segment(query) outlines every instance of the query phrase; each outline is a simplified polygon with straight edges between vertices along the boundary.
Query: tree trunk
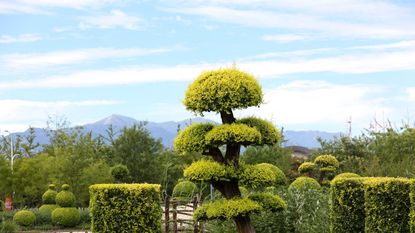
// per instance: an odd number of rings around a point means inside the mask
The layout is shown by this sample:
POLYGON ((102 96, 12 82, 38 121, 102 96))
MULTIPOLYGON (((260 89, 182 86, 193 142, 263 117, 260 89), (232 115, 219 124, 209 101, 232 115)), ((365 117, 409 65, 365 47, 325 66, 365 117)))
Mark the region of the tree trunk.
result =
POLYGON ((234 218, 235 223, 237 227, 239 233, 255 233, 255 231, 251 223, 250 218, 249 216, 241 216, 234 218))

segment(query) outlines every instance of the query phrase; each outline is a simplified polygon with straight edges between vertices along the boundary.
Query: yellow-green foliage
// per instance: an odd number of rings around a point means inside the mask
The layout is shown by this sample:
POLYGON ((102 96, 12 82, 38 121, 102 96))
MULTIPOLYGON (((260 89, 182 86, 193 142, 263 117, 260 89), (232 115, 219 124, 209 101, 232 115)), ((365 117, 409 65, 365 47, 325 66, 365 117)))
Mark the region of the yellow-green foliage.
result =
POLYGON ((259 165, 240 165, 241 169, 238 171, 238 175, 239 181, 242 185, 245 185, 253 188, 271 186, 276 184, 278 178, 276 174, 274 169, 273 169, 269 166, 264 166, 264 164, 260 166, 259 165))
POLYGON ((410 195, 409 193, 411 205, 409 217, 410 231, 411 233, 415 233, 415 182, 413 179, 410 185, 410 195))
POLYGON ((308 177, 299 177, 291 183, 288 189, 291 192, 300 192, 312 189, 315 190, 321 190, 321 186, 320 185, 315 179, 308 177))
POLYGON ((333 180, 335 179, 342 178, 357 178, 361 176, 355 173, 345 172, 346 173, 341 173, 335 176, 333 180))
POLYGON ((281 211, 287 209, 287 203, 278 196, 270 193, 256 193, 258 194, 253 194, 249 196, 249 200, 250 199, 260 204, 263 209, 263 210, 267 210, 273 212, 281 211))
POLYGON ((410 200, 409 195, 411 182, 409 179, 399 178, 371 178, 364 181, 365 195, 365 211, 366 215, 365 224, 365 232, 390 232, 409 233, 410 228, 409 226, 410 200))
POLYGON ((55 190, 55 185, 51 184, 50 184, 47 191, 42 195, 42 198, 43 204, 54 204, 56 203, 55 200, 57 193, 55 190))
POLYGON ((91 226, 92 232, 107 233, 113 232, 126 233, 135 233, 144 232, 149 233, 160 232, 162 210, 160 204, 160 185, 152 184, 101 184, 97 185, 93 185, 89 187, 91 197, 90 202, 91 226))
POLYGON ((321 155, 317 157, 316 157, 314 161, 314 162, 317 166, 321 168, 326 167, 330 167, 339 168, 339 162, 334 156, 330 155, 321 155))
POLYGON ((39 212, 43 213, 49 216, 50 217, 52 212, 57 208, 59 208, 59 206, 55 204, 45 204, 43 205, 39 208, 39 212))
POLYGON ((198 161, 194 162, 188 167, 184 169, 184 176, 192 181, 226 181, 236 177, 233 167, 229 166, 216 162, 202 159, 198 161))
POLYGON ((203 152, 209 147, 206 143, 205 137, 208 132, 215 126, 210 123, 195 123, 181 131, 179 133, 177 137, 174 142, 174 150, 180 153, 191 152, 203 152))
POLYGON ((80 220, 80 214, 77 208, 71 207, 67 207, 63 208, 56 208, 52 213, 52 223, 55 225, 65 227, 73 227, 79 224, 80 220))
POLYGON ((363 184, 364 178, 337 178, 332 180, 331 185, 331 193, 332 197, 331 214, 332 223, 331 228, 333 233, 351 233, 364 232, 365 222, 365 212, 364 205, 365 207, 364 196, 364 188, 363 184))
POLYGON ((197 220, 207 220, 220 219, 222 220, 227 219, 231 219, 238 216, 243 216, 247 215, 252 212, 258 212, 263 208, 256 202, 244 197, 245 198, 228 199, 230 200, 221 199, 205 204, 204 204, 195 211, 193 217, 197 220))
POLYGON ((234 123, 232 124, 226 124, 215 126, 212 130, 207 133, 205 138, 208 145, 216 146, 220 146, 229 143, 236 143, 244 145, 249 145, 258 143, 261 139, 261 134, 256 128, 250 127, 244 124, 234 123))
POLYGON ((197 191, 197 187, 193 182, 189 181, 181 181, 174 186, 172 195, 173 195, 174 198, 181 200, 189 200, 195 195, 197 191))
POLYGON ((276 186, 280 185, 284 185, 287 183, 287 179, 283 171, 276 166, 268 163, 263 163, 255 165, 257 169, 262 170, 269 170, 273 172, 274 173, 275 181, 272 185, 276 186))
POLYGON ((16 212, 13 217, 13 221, 17 224, 21 226, 32 226, 35 222, 36 221, 36 217, 34 213, 28 210, 23 210, 16 212))
POLYGON ((311 162, 305 162, 301 164, 298 168, 298 172, 302 174, 304 174, 308 173, 313 172, 316 168, 315 164, 311 162))
POLYGON ((261 140, 255 144, 260 145, 273 145, 275 144, 282 139, 282 135, 281 134, 271 122, 255 117, 249 117, 237 120, 237 123, 241 123, 255 128, 259 131, 261 135, 261 140))
POLYGON ((75 197, 73 193, 69 191, 69 185, 65 184, 63 185, 62 186, 62 191, 59 192, 56 196, 56 204, 57 204, 61 207, 74 207, 75 205, 75 197))
POLYGON ((243 109, 252 106, 259 106, 262 102, 263 93, 262 92, 261 87, 256 79, 251 75, 234 68, 203 72, 188 88, 185 95, 184 104, 187 109, 196 113, 211 112, 211 111, 218 112, 227 112, 232 109, 243 109))

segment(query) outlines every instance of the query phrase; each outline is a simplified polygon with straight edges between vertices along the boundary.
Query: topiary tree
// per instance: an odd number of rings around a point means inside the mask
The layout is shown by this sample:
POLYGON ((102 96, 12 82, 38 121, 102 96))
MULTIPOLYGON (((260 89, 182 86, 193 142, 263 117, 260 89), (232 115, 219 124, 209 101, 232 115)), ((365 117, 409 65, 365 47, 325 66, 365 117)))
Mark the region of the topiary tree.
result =
POLYGON ((24 227, 33 226, 36 220, 36 216, 35 215, 32 211, 26 210, 23 210, 16 212, 13 217, 13 221, 20 226, 26 226, 24 227))
POLYGON ((250 213, 265 209, 271 205, 284 207, 279 198, 266 196, 266 205, 259 201, 258 195, 253 199, 241 196, 240 185, 253 187, 274 185, 282 180, 273 168, 263 165, 245 165, 239 162, 241 146, 262 145, 274 145, 281 139, 281 135, 271 122, 254 117, 249 117, 241 119, 236 119, 233 114, 234 110, 247 108, 253 106, 258 107, 263 101, 263 95, 261 87, 255 78, 251 75, 234 68, 203 72, 188 88, 185 95, 184 104, 188 110, 201 115, 206 112, 214 112, 220 114, 223 125, 217 125, 209 123, 197 123, 190 126, 180 132, 174 142, 174 148, 178 153, 199 152, 209 157, 195 162, 184 170, 184 176, 193 181, 203 181, 211 183, 215 189, 219 190, 224 198, 204 205, 195 212, 194 218, 200 220, 223 219, 233 219, 239 232, 248 233, 255 232, 251 224, 250 213))
POLYGON ((56 200, 57 193, 55 190, 55 186, 54 184, 50 184, 48 187, 48 189, 42 196, 43 205, 39 207, 39 212, 47 216, 49 222, 50 220, 51 222, 51 215, 52 211, 59 207, 56 203, 55 198, 56 200))
POLYGON ((62 184, 62 191, 59 192, 56 196, 56 202, 60 207, 61 208, 56 208, 52 213, 52 222, 56 225, 62 226, 65 227, 71 227, 75 226, 79 223, 80 219, 80 214, 78 210, 74 207, 75 205, 75 198, 74 194, 70 191, 69 190, 70 186, 68 184, 64 184, 63 186, 62 184))
POLYGON ((332 180, 334 177, 338 169, 340 164, 338 160, 332 155, 320 155, 315 158, 314 163, 319 172, 320 176, 319 175, 319 180, 321 184, 329 184, 328 180, 332 180))
POLYGON ((115 179, 117 183, 124 183, 128 181, 129 177, 129 171, 127 166, 120 164, 118 164, 110 168, 110 173, 114 179, 115 179))

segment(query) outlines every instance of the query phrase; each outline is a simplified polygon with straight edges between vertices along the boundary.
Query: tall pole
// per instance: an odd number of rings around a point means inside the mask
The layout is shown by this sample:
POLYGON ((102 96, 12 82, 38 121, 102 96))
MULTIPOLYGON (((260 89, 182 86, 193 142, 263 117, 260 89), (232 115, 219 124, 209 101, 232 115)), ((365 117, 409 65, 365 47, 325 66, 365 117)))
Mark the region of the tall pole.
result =
POLYGON ((11 142, 11 162, 10 160, 12 175, 14 172, 14 167, 13 169, 14 161, 14 156, 13 149, 14 151, 13 146, 13 136, 10 132, 11 142))

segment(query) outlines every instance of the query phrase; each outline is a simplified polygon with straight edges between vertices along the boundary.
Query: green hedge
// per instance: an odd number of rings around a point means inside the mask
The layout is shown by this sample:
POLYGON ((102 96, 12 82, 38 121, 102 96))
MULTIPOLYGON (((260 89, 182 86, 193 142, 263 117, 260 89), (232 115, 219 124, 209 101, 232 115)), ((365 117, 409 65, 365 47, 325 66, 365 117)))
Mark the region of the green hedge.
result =
POLYGON ((92 232, 98 232, 102 233, 111 232, 127 233, 136 232, 143 232, 152 233, 161 231, 161 222, 162 210, 160 204, 160 185, 150 184, 99 184, 90 186, 90 200, 91 226, 92 232))
POLYGON ((353 233, 357 232, 376 233, 393 233, 397 232, 401 233, 414 232, 415 228, 412 224, 415 222, 413 218, 414 214, 410 210, 414 211, 414 194, 413 179, 378 177, 380 178, 336 178, 331 182, 332 200, 332 222, 331 227, 333 233, 353 233))
POLYGON ((22 210, 17 212, 16 212, 14 216, 13 217, 13 221, 20 226, 26 226, 24 227, 33 226, 36 220, 36 216, 35 215, 32 211, 26 210, 22 210))
POLYGON ((367 233, 395 232, 404 233, 409 232, 409 222, 410 200, 409 196, 410 186, 410 180, 401 178, 373 178, 365 180, 365 210, 366 214, 365 229, 367 233))
POLYGON ((77 208, 71 207, 65 207, 61 208, 58 208, 52 211, 52 223, 59 226, 66 227, 73 227, 79 224, 80 220, 80 214, 77 208))
POLYGON ((339 178, 335 179, 331 182, 332 207, 331 218, 332 222, 331 227, 333 233, 357 233, 364 232, 365 224, 364 194, 363 179, 359 178, 339 178))

